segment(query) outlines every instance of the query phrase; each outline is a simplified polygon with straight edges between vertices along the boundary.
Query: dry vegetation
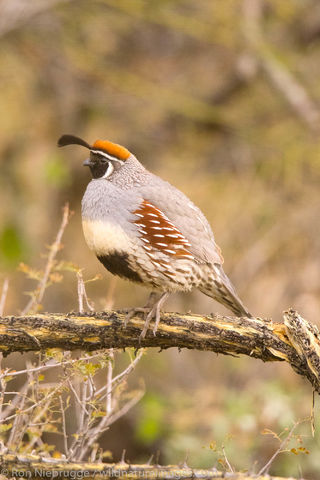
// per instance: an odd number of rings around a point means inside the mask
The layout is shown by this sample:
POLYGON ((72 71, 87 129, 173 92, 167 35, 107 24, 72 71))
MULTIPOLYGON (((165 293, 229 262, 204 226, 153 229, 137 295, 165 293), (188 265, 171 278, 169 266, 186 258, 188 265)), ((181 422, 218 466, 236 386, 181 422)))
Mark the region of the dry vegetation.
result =
MULTIPOLYGON (((0 181, 0 311, 6 314, 39 310, 56 312, 90 308, 84 295, 84 280, 89 298, 96 309, 142 305, 148 292, 113 278, 104 271, 85 246, 80 225, 80 199, 89 177, 81 166, 82 153, 77 150, 57 151, 56 140, 63 133, 74 133, 90 140, 103 137, 125 144, 146 166, 184 190, 206 213, 225 256, 225 268, 253 313, 280 321, 282 311, 292 306, 315 324, 320 307, 319 231, 319 195, 320 163, 319 140, 320 10, 317 0, 226 0, 222 2, 181 0, 150 2, 143 0, 75 0, 0 0, 0 102, 1 106, 0 127, 1 174, 0 181), (68 200, 74 213, 63 238, 64 253, 43 247, 57 234, 61 208, 68 200)), ((220 461, 228 468, 259 471, 267 463, 293 424, 298 424, 285 449, 290 451, 273 459, 270 472, 314 479, 320 470, 318 409, 315 405, 315 437, 311 433, 310 422, 299 422, 310 415, 312 390, 284 365, 269 366, 253 360, 215 357, 212 353, 149 350, 137 363, 133 354, 115 352, 88 358, 83 354, 48 352, 44 358, 13 354, 2 361, 2 386, 8 393, 1 411, 12 417, 0 435, 15 449, 20 441, 28 451, 28 443, 37 453, 45 449, 68 456, 75 443, 77 459, 83 454, 98 459, 107 451, 118 461, 124 448, 130 461, 145 462, 152 453, 161 451, 161 463, 178 463, 188 454, 190 465, 207 468, 220 461), (100 425, 99 447, 85 452, 76 435, 82 421, 87 434, 100 425), (122 409, 139 399, 144 388, 138 379, 145 378, 146 392, 140 402, 103 434, 122 409), (112 380, 124 372, 114 392, 112 413, 108 401, 112 380), (9 380, 7 369, 18 372, 9 380), (128 379, 125 372, 135 366, 128 379), (28 413, 15 415, 20 408, 28 413)), ((201 313, 224 312, 214 301, 197 293, 173 298, 166 309, 201 313)))

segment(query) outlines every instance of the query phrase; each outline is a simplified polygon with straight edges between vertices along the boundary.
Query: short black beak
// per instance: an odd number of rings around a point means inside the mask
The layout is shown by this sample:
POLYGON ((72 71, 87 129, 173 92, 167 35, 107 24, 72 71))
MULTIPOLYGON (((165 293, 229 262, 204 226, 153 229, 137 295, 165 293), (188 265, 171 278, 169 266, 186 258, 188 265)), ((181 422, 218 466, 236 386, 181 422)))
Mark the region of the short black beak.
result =
POLYGON ((83 166, 88 166, 90 167, 93 163, 93 161, 92 163, 89 157, 88 159, 87 159, 83 162, 83 166))

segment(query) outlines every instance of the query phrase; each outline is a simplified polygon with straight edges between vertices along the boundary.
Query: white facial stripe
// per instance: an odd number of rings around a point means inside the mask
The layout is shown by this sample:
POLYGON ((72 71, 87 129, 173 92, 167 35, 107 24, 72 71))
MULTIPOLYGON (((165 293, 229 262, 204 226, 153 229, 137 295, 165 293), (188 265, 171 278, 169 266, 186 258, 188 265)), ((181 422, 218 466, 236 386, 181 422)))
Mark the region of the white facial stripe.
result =
POLYGON ((92 153, 100 155, 108 159, 109 160, 116 161, 122 163, 123 163, 123 161, 102 151, 98 150, 90 150, 92 153))
POLYGON ((113 173, 114 169, 114 167, 111 161, 108 162, 108 167, 105 173, 102 177, 103 178, 107 178, 113 173))

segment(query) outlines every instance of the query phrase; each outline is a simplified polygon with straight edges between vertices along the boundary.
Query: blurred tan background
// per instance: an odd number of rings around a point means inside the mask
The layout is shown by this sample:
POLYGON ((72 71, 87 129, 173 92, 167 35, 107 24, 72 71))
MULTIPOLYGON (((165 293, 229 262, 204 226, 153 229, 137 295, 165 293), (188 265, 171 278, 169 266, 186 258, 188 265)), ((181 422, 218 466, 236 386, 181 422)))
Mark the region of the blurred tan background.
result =
MULTIPOLYGON (((10 282, 6 314, 19 312, 27 301, 26 294, 35 284, 17 269, 21 262, 41 269, 47 244, 52 242, 59 225, 62 205, 68 200, 75 213, 65 233, 61 258, 83 267, 86 280, 101 272, 104 279, 88 284, 88 294, 98 310, 112 303, 115 308, 143 305, 148 291, 119 279, 115 282, 86 247, 81 230, 80 201, 90 175, 82 166, 86 153, 77 147, 60 150, 55 145, 60 134, 72 133, 92 142, 99 137, 126 145, 146 167, 183 190, 206 213, 225 258, 225 269, 251 313, 281 321, 282 310, 292 307, 317 324, 320 307, 319 231, 320 129, 320 9, 317 0, 228 0, 220 1, 163 0, 159 2, 143 0, 60 1, 48 0, 1 0, 0 5, 0 206, 0 285, 7 276, 10 282)), ((282 364, 264 365, 255 360, 223 358, 208 353, 167 351, 160 354, 150 350, 135 375, 146 379, 147 392, 142 402, 106 434, 104 442, 117 459, 125 447, 130 461, 143 461, 159 449, 162 464, 183 461, 187 453, 192 466, 211 466, 219 459, 218 451, 224 443, 230 462, 238 469, 248 469, 267 460, 278 445, 272 437, 260 434, 265 428, 278 432, 310 414, 312 392, 308 384, 282 364)), ((319 423, 315 438, 311 438, 309 425, 299 428, 300 440, 311 454, 282 454, 274 464, 277 474, 314 475, 320 470, 319 423)), ((76 275, 65 272, 63 281, 50 287, 43 302, 44 311, 77 310, 76 275)), ((221 306, 198 292, 174 297, 167 303, 167 310, 203 312, 226 312, 221 306)))

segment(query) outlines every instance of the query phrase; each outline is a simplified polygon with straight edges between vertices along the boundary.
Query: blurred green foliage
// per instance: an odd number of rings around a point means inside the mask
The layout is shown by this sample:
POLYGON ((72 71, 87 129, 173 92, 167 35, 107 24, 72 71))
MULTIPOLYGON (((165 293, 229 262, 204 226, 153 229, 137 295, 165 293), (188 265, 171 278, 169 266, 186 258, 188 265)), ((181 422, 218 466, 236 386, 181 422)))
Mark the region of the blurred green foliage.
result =
POLYGON ((60 156, 52 156, 47 162, 44 168, 45 172, 45 181, 47 181, 49 185, 57 187, 61 187, 61 188, 69 186, 71 183, 71 173, 69 168, 67 164, 63 160, 60 156))
POLYGON ((164 433, 165 419, 165 398, 158 394, 151 393, 147 393, 142 400, 140 405, 142 412, 141 417, 138 416, 136 431, 136 436, 137 440, 147 445, 151 445, 159 439, 164 433))
POLYGON ((21 233, 15 225, 8 224, 3 226, 2 230, 0 232, 0 252, 3 266, 8 268, 12 265, 16 265, 17 262, 22 259, 22 254, 26 249, 26 245, 23 244, 23 237, 21 233))

